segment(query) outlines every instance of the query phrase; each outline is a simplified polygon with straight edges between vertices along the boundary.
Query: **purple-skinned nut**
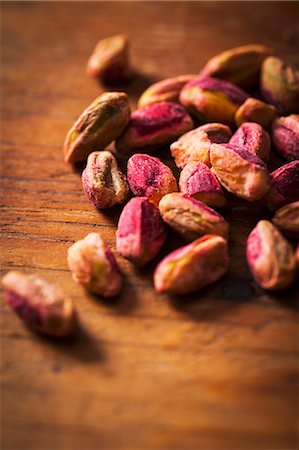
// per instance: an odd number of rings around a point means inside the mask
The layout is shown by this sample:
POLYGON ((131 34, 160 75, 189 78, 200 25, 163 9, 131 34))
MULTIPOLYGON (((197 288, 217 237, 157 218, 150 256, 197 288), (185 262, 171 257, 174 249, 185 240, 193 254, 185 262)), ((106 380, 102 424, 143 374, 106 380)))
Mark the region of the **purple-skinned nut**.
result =
POLYGON ((214 235, 205 235, 191 243, 174 251, 164 258, 158 265, 154 273, 154 285, 155 289, 158 293, 181 294, 185 294, 199 290, 208 285, 216 281, 224 275, 228 269, 229 258, 228 256, 227 241, 222 237, 214 235))
POLYGON ((258 124, 253 122, 245 122, 240 126, 230 139, 229 144, 248 150, 253 153, 260 157, 264 162, 268 162, 271 146, 271 142, 269 134, 258 124))
POLYGON ((259 124, 264 128, 268 127, 275 117, 276 113, 276 109, 274 106, 257 99, 253 98, 249 98, 240 106, 235 115, 235 122, 237 126, 241 125, 245 122, 255 122, 259 124))
POLYGON ((277 169, 271 173, 271 187, 266 197, 266 202, 268 207, 271 211, 275 211, 279 208, 289 203, 299 200, 299 160, 297 160, 284 165, 277 169))
POLYGON ((149 105, 162 102, 178 102, 179 93, 183 86, 192 79, 197 78, 197 75, 183 75, 178 77, 169 78, 159 81, 153 84, 146 89, 141 96, 138 101, 138 108, 142 108, 149 105))
POLYGON ((98 209, 110 208, 116 204, 123 203, 129 194, 129 188, 125 176, 118 167, 116 159, 111 152, 108 151, 92 152, 88 158, 86 167, 82 173, 82 182, 83 188, 90 202, 98 209))
POLYGON ((272 125, 272 141, 276 149, 282 157, 289 161, 298 160, 299 158, 299 115, 293 114, 289 116, 277 118, 272 125))
POLYGON ((269 57, 265 59, 262 65, 260 86, 262 95, 267 102, 273 104, 277 109, 279 114, 284 114, 299 113, 299 71, 278 57, 269 56, 269 57))
POLYGON ((102 239, 99 233, 90 233, 83 239, 75 243, 68 249, 67 262, 73 278, 75 282, 84 286, 87 290, 105 297, 112 297, 118 294, 122 287, 122 276, 115 258, 112 252, 102 239))
POLYGON ((2 284, 4 291, 4 298, 24 322, 27 326, 36 331, 45 334, 57 337, 63 337, 73 333, 76 325, 76 317, 74 304, 73 300, 69 297, 59 288, 34 274, 29 275, 18 271, 10 271, 2 278, 2 284))
POLYGON ((261 159, 256 155, 248 150, 228 144, 212 144, 210 151, 210 155, 212 166, 212 172, 215 173, 222 186, 235 195, 249 201, 259 200, 266 195, 270 187, 270 177, 267 168, 261 159))
POLYGON ((159 209, 163 220, 183 237, 188 240, 193 240, 205 234, 215 234, 227 238, 228 234, 228 224, 222 216, 205 204, 191 197, 186 196, 182 193, 172 193, 166 195, 160 200, 159 209))
POLYGON ((166 238, 166 227, 161 217, 157 207, 145 197, 135 197, 130 200, 124 208, 119 219, 116 235, 116 244, 118 252, 125 258, 129 260, 134 264, 138 266, 142 266, 146 264, 158 254, 166 238))
POLYGON ((244 88, 248 88, 258 84, 260 70, 263 60, 268 56, 272 54, 272 50, 265 46, 254 44, 250 44, 227 50, 218 54, 209 60, 201 72, 201 76, 208 76, 226 80, 244 88))
POLYGON ((188 132, 182 136, 170 146, 171 152, 175 160, 177 167, 182 168, 188 163, 192 161, 197 162, 201 162, 210 167, 210 147, 212 143, 224 143, 228 142, 232 134, 230 128, 226 125, 218 123, 208 123, 188 132))
POLYGON ((273 224, 278 228, 285 234, 291 236, 299 238, 299 201, 297 201, 286 205, 276 211, 274 216, 272 219, 273 224))
POLYGON ((212 207, 223 207, 226 203, 226 199, 224 193, 218 180, 208 167, 208 166, 203 163, 193 162, 189 162, 181 172, 179 182, 180 191, 184 194, 202 202, 212 207))
POLYGON ((176 180, 170 168, 159 159, 145 154, 135 154, 128 160, 127 171, 127 177, 130 188, 132 190, 133 194, 139 197, 146 197, 151 201, 157 205, 162 197, 167 194, 173 192, 178 191, 178 188, 176 180))
POLYGON ((207 122, 218 122, 229 125, 233 125, 236 112, 240 105, 249 97, 242 89, 226 81, 214 78, 206 78, 201 78, 188 82, 181 90, 179 99, 189 112, 197 117, 200 121, 207 122))
POLYGON ((246 250, 248 263, 254 278, 258 285, 267 290, 278 290, 283 289, 292 284, 295 278, 296 263, 294 254, 291 246, 276 228, 269 221, 261 220, 252 231, 248 237, 246 250))
POLYGON ((130 78, 131 70, 129 60, 129 38, 125 35, 116 35, 99 41, 94 49, 92 54, 89 59, 87 66, 87 73, 92 77, 97 78, 111 84, 126 82, 130 78))
POLYGON ((156 150, 168 144, 176 139, 181 135, 193 128, 193 121, 183 106, 170 102, 161 102, 137 110, 132 113, 130 121, 128 125, 116 141, 116 148, 119 153, 124 156, 129 156, 141 150, 149 152, 156 150))

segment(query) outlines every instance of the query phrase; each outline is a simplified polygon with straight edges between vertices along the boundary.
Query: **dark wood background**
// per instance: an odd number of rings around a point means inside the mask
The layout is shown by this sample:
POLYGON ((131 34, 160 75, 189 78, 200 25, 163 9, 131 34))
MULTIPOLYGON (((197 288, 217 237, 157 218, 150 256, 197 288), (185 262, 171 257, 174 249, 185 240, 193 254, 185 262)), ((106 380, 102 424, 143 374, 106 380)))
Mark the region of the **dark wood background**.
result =
MULTIPOLYGON (((230 252, 231 260, 229 273, 219 282, 200 293, 178 299, 155 294, 152 285, 152 270, 157 261, 140 271, 118 258, 127 280, 122 295, 114 301, 104 301, 88 294, 73 282, 66 264, 66 251, 70 245, 90 232, 99 231, 115 250, 115 227, 121 208, 99 213, 88 203, 82 190, 79 171, 62 161, 62 146, 66 132, 82 110, 104 89, 85 75, 86 62, 97 40, 118 33, 127 33, 132 43, 132 61, 137 72, 134 81, 126 87, 134 106, 139 95, 151 81, 185 73, 197 73, 209 57, 222 50, 245 43, 260 42, 271 46, 281 54, 293 59, 298 55, 298 36, 295 31, 298 20, 298 2, 108 2, 58 2, 52 3, 2 2, 2 55, 1 59, 2 93, 1 165, 2 179, 2 274, 13 268, 36 273, 60 285, 76 299, 81 327, 76 339, 58 343, 35 335, 26 328, 5 303, 1 302, 2 378, 2 449, 239 449, 297 449, 298 393, 298 315, 295 288, 276 296, 265 293, 253 283, 244 255, 246 237, 259 218, 268 216, 262 205, 237 202, 224 213, 231 224, 230 252)), ((162 254, 166 254, 175 244, 170 238, 162 254)))

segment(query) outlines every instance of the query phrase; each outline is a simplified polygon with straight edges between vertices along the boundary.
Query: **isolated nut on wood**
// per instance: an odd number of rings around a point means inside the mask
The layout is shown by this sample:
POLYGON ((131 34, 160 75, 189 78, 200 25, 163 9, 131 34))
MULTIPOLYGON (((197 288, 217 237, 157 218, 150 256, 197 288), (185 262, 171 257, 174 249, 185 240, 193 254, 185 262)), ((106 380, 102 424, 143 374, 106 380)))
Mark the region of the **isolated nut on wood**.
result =
POLYGON ((196 162, 189 162, 181 172, 179 182, 180 191, 184 194, 202 202, 212 207, 221 207, 225 205, 226 199, 220 184, 217 178, 205 164, 196 162))
POLYGON ((181 235, 188 240, 193 240, 205 234, 215 234, 227 238, 228 234, 228 224, 222 216, 205 204, 193 198, 188 197, 181 193, 173 193, 165 195, 160 201, 159 206, 160 212, 164 221, 181 235))
POLYGON ((27 326, 38 332, 53 336, 62 337, 73 333, 76 323, 74 303, 61 289, 34 274, 29 275, 18 271, 10 271, 3 277, 2 282, 4 293, 4 297, 16 313, 17 313, 27 326))
POLYGON ((237 126, 241 125, 245 122, 254 122, 260 124, 262 127, 267 128, 275 117, 276 113, 276 109, 274 106, 257 99, 253 98, 247 98, 244 103, 240 106, 235 115, 235 121, 237 126))
POLYGON ((128 80, 131 74, 129 59, 129 38, 125 35, 118 35, 100 40, 95 47, 92 54, 89 59, 87 66, 87 73, 91 76, 100 79, 109 84, 112 84, 124 82, 128 80))
POLYGON ((295 201, 299 201, 299 160, 297 160, 284 165, 279 168, 271 173, 271 187, 266 197, 266 201, 267 205, 270 210, 274 211, 282 206, 295 201))
POLYGON ((181 135, 193 128, 193 121, 183 106, 170 102, 161 102, 137 110, 132 113, 130 121, 128 125, 116 141, 116 147, 118 152, 124 156, 129 156, 141 150, 149 152, 156 150, 168 144, 176 139, 181 135))
POLYGON ((230 49, 218 54, 209 60, 199 75, 213 77, 226 80, 244 88, 254 87, 258 83, 260 70, 263 60, 268 56, 272 54, 272 50, 265 46, 256 44, 251 44, 230 49))
POLYGON ((200 78, 189 82, 181 89, 179 100, 186 108, 190 113, 195 115, 201 122, 218 122, 229 125, 233 125, 236 112, 240 105, 249 97, 242 89, 226 81, 214 78, 206 77, 208 78, 200 78))
POLYGON ((170 168, 159 159, 145 154, 135 154, 128 160, 127 171, 127 177, 130 188, 135 196, 146 197, 155 204, 158 204, 161 198, 165 195, 172 192, 178 191, 178 188, 176 180, 170 168))
POLYGON ((166 227, 161 217, 157 207, 145 197, 137 197, 130 200, 124 208, 119 219, 116 235, 116 244, 118 252, 124 257, 131 261, 138 266, 143 266, 155 257, 159 252, 166 238, 166 227))
POLYGON ((116 295, 120 292, 122 285, 122 277, 116 259, 108 246, 104 242, 99 233, 90 233, 83 239, 72 245, 68 250, 67 260, 69 268, 72 274, 74 281, 84 286, 87 290, 105 297, 112 297, 116 295))
POLYGON ((299 201, 297 201, 286 205, 276 211, 274 216, 272 219, 273 224, 278 228, 285 234, 299 238, 299 201))
POLYGON ((178 102, 178 99, 180 91, 185 84, 191 80, 198 77, 197 75, 184 75, 170 78, 159 81, 153 84, 146 89, 141 96, 138 101, 138 108, 142 108, 149 105, 162 102, 178 102))
POLYGON ((116 159, 112 153, 108 151, 101 151, 99 152, 93 152, 88 156, 87 165, 82 174, 82 182, 83 188, 90 202, 98 209, 109 208, 116 204, 123 203, 129 194, 129 188, 125 176, 119 169, 116 159))
POLYGON ((253 122, 245 122, 240 126, 230 139, 229 144, 248 150, 253 153, 260 157, 263 161, 268 162, 271 146, 271 142, 269 134, 258 124, 253 122))
POLYGON ((269 290, 279 290, 287 287, 291 285, 295 278, 296 260, 291 246, 281 234, 269 221, 261 220, 252 231, 249 236, 247 242, 247 260, 252 273, 257 283, 263 288, 269 290))
POLYGON ((197 162, 201 162, 210 167, 210 147, 212 143, 224 143, 228 142, 232 134, 230 128, 226 125, 218 123, 208 123, 188 132, 183 135, 176 141, 172 143, 170 147, 173 158, 174 157, 177 167, 182 168, 188 163, 192 161, 197 162))
POLYGON ((237 196, 249 201, 259 200, 266 195, 270 187, 270 177, 267 168, 261 159, 256 155, 248 150, 228 144, 212 144, 210 151, 210 155, 212 166, 212 172, 215 173, 221 184, 230 192, 237 196))
POLYGON ((282 157, 289 161, 298 160, 299 158, 299 115, 293 114, 286 117, 282 117, 278 118, 273 122, 272 127, 272 141, 276 149, 282 157))
POLYGON ((188 245, 178 249, 166 256, 158 265, 154 274, 154 285, 157 292, 161 293, 180 294, 184 294, 197 291, 214 282, 224 275, 227 271, 229 262, 227 245, 227 241, 222 237, 214 235, 205 235, 188 245))
POLYGON ((129 121, 130 115, 130 108, 127 94, 119 92, 107 92, 102 94, 96 99, 91 104, 80 116, 68 132, 64 145, 64 157, 66 162, 73 163, 81 161, 87 158, 90 153, 99 149, 103 149, 119 136, 129 121))

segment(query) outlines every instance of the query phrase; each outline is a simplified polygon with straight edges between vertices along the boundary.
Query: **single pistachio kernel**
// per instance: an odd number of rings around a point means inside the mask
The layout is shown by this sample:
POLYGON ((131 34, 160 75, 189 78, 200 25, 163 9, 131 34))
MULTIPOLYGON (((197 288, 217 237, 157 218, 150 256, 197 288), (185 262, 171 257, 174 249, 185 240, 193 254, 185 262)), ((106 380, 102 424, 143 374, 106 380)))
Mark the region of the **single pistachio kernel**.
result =
POLYGON ((73 278, 75 282, 84 286, 87 290, 105 297, 112 297, 116 295, 120 292, 122 285, 122 277, 118 265, 114 256, 110 249, 104 242, 99 233, 90 233, 83 239, 74 244, 68 249, 67 262, 73 278))
POLYGON ((180 294, 184 294, 197 291, 210 284, 216 281, 225 274, 228 268, 229 259, 228 256, 227 241, 222 237, 214 235, 205 235, 188 245, 178 249, 166 256, 158 265, 154 273, 154 286, 157 292, 161 293, 180 294))
POLYGON ((286 205, 276 211, 274 216, 272 220, 273 224, 284 233, 290 236, 299 237, 299 201, 297 201, 286 205))
POLYGON ((275 211, 279 208, 289 203, 294 202, 299 200, 299 160, 297 160, 284 165, 279 168, 271 173, 271 187, 266 197, 266 203, 268 207, 271 211, 275 211))
POLYGON ((267 290, 278 290, 286 288, 293 283, 295 276, 296 263, 293 251, 291 246, 281 234, 269 221, 261 220, 252 231, 249 236, 247 242, 247 260, 251 271, 258 285, 267 290))
POLYGON ((75 331, 76 320, 74 304, 73 300, 65 295, 61 289, 34 274, 29 275, 18 271, 10 271, 2 278, 2 284, 4 291, 4 298, 24 322, 28 326, 32 329, 38 332, 57 337, 63 337, 71 334, 75 331))
POLYGON ((293 114, 286 117, 280 117, 275 120, 272 125, 272 141, 274 146, 280 155, 288 161, 299 160, 299 114, 293 114))
POLYGON ((268 127, 275 117, 276 113, 276 108, 272 105, 266 103, 260 100, 253 98, 247 98, 244 103, 240 106, 235 115, 235 122, 237 126, 241 125, 245 122, 254 122, 260 124, 264 128, 268 127))
POLYGON ((125 176, 118 167, 116 159, 110 151, 101 151, 99 152, 93 152, 88 156, 87 165, 82 174, 82 180, 83 188, 90 202, 98 209, 109 208, 116 204, 123 203, 129 194, 129 188, 125 176))
POLYGON ((240 126, 230 139, 229 144, 248 150, 253 153, 260 157, 264 162, 267 162, 269 158, 271 146, 271 141, 269 135, 259 124, 252 122, 245 122, 240 126))
POLYGON ((66 162, 75 163, 86 159, 90 153, 99 149, 104 148, 117 138, 121 133, 129 121, 130 115, 130 108, 127 94, 120 92, 105 92, 92 102, 89 106, 80 116, 68 132, 64 145, 64 158, 66 162))

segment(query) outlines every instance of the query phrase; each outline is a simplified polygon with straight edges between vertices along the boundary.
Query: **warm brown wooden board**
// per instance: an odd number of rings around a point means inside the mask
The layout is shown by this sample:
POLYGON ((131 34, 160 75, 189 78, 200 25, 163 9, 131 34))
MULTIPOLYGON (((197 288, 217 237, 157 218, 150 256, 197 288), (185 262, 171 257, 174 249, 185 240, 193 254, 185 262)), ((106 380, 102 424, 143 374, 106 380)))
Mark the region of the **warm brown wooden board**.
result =
MULTIPOLYGON (((81 111, 104 89, 85 75, 86 61, 97 40, 113 34, 127 33, 132 43, 132 60, 137 72, 134 81, 126 87, 134 107, 140 94, 152 81, 184 73, 197 73, 209 57, 222 50, 245 43, 261 42, 292 59, 298 57, 296 26, 298 15, 298 2, 56 2, 50 3, 2 2, 1 102, 2 190, 1 202, 2 242, 2 274, 13 268, 37 273, 60 285, 76 299, 81 328, 76 339, 60 343, 39 337, 27 329, 5 303, 1 301, 2 423, 2 449, 96 450, 101 449, 298 449, 298 296, 295 287, 279 295, 267 294, 256 286, 247 267, 244 250, 247 235, 260 217, 270 217, 262 204, 251 205, 236 200, 224 214, 231 224, 230 243, 231 262, 229 272, 222 280, 200 293, 177 299, 155 294, 152 285, 152 271, 158 259, 143 270, 136 270, 130 263, 118 258, 126 279, 124 291, 116 301, 104 301, 88 294, 73 282, 66 266, 66 250, 74 242, 92 231, 99 231, 115 250, 115 228, 121 207, 100 214, 88 203, 82 190, 79 171, 62 161, 62 146, 66 132, 81 111)), ((171 233, 162 254, 179 245, 171 233)), ((276 168, 279 161, 273 157, 271 164, 276 168)))

